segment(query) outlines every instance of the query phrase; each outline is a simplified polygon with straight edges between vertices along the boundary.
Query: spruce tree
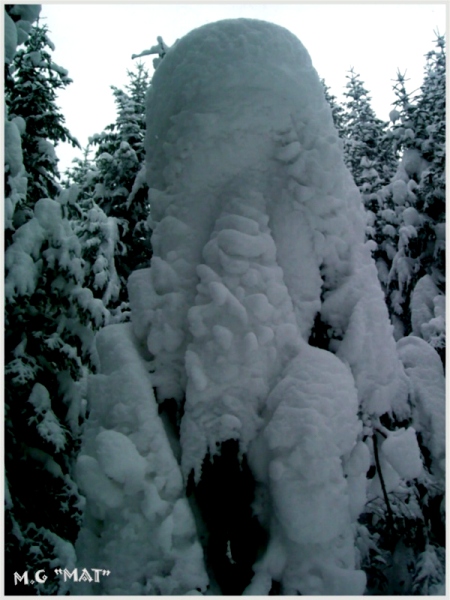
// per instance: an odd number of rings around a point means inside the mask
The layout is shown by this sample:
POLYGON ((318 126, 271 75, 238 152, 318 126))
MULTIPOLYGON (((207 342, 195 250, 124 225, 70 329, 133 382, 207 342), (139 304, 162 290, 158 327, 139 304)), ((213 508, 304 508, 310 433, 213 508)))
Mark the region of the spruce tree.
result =
POLYGON ((321 82, 323 86, 324 90, 325 97, 331 109, 334 124, 339 136, 339 137, 343 138, 345 134, 345 112, 343 107, 338 101, 336 96, 332 94, 331 89, 326 83, 324 79, 322 79, 321 82))
MULTIPOLYGON (((341 119, 344 145, 344 159, 353 176, 356 183, 361 192, 364 204, 367 210, 367 221, 366 234, 367 238, 379 244, 383 236, 379 226, 383 204, 382 188, 387 184, 395 171, 397 160, 392 141, 386 136, 387 124, 378 118, 371 106, 371 99, 359 75, 352 68, 347 76, 348 81, 346 85, 344 111, 341 119)), ((373 248, 374 257, 378 258, 377 254, 380 250, 373 248)))
POLYGON ((101 300, 97 300, 86 286, 87 270, 83 254, 87 241, 83 240, 83 213, 77 203, 77 187, 63 190, 59 182, 54 144, 65 139, 75 140, 65 127, 54 102, 56 89, 71 82, 64 70, 53 64, 46 48, 53 47, 44 29, 38 26, 31 29, 27 44, 12 58, 6 95, 9 130, 5 145, 7 213, 5 267, 5 498, 6 502, 5 531, 7 593, 65 594, 68 586, 53 576, 39 586, 14 585, 14 573, 33 572, 39 569, 70 568, 76 563, 72 545, 77 535, 83 503, 73 478, 72 468, 79 444, 81 424, 85 413, 85 391, 87 376, 94 366, 90 354, 94 331, 106 322, 109 315, 101 300))
MULTIPOLYGON (((413 382, 420 369, 427 373, 419 388, 413 383, 411 395, 414 422, 429 419, 438 396, 432 378, 443 380, 443 370, 438 355, 417 336, 429 343, 437 351, 443 363, 445 345, 444 246, 445 194, 445 47, 443 38, 438 37, 435 50, 427 54, 424 82, 417 93, 407 92, 405 75, 398 73, 394 88, 396 100, 390 115, 393 125, 388 135, 401 158, 397 171, 389 184, 381 190, 382 207, 379 213, 377 262, 380 278, 383 283, 399 349, 415 346, 415 352, 405 352, 404 365, 413 382)), ((364 568, 368 575, 368 588, 371 594, 438 594, 442 589, 445 573, 444 471, 432 461, 432 447, 425 428, 417 437, 423 459, 423 472, 404 489, 393 492, 386 487, 384 497, 370 502, 360 520, 359 544, 364 568)), ((399 431, 412 424, 408 421, 400 422, 385 414, 375 428, 379 445, 383 443, 384 427, 399 431)), ((390 474, 377 464, 373 466, 373 472, 388 480, 390 474)))
MULTIPOLYGON (((12 75, 6 94, 6 103, 10 119, 19 118, 23 119, 26 125, 22 137, 23 162, 27 175, 28 187, 27 206, 22 208, 27 215, 31 214, 34 202, 45 197, 52 197, 60 191, 58 163, 55 148, 60 142, 69 142, 75 147, 79 147, 79 143, 71 134, 64 124, 65 120, 56 103, 58 91, 63 89, 72 82, 66 70, 54 63, 51 56, 54 46, 49 37, 47 27, 38 24, 32 27, 30 34, 23 47, 19 47, 9 70, 12 75)), ((17 213, 16 219, 19 224, 23 223, 25 216, 17 213)))
POLYGON ((151 255, 148 239, 147 217, 148 213, 148 187, 145 180, 144 144, 145 130, 145 96, 150 82, 148 72, 142 63, 138 63, 135 70, 128 72, 129 81, 124 90, 112 86, 117 109, 117 118, 115 123, 108 125, 102 133, 90 137, 90 146, 95 148, 93 164, 89 166, 89 180, 82 186, 84 197, 89 198, 102 210, 111 223, 115 220, 118 231, 115 260, 118 278, 118 294, 116 298, 116 306, 119 312, 126 311, 127 295, 126 284, 129 274, 137 268, 147 266, 151 255))
POLYGON ((424 81, 418 93, 414 96, 406 92, 405 77, 399 73, 394 90, 397 96, 395 110, 398 123, 394 125, 391 134, 402 154, 401 164, 389 188, 391 196, 398 207, 398 241, 389 276, 389 299, 393 314, 401 323, 404 335, 411 333, 423 338, 436 348, 443 361, 445 353, 444 296, 445 290, 445 61, 445 39, 438 35, 435 49, 427 54, 424 81))
POLYGON ((344 105, 345 115, 343 119, 345 159, 347 164, 353 175, 355 182, 362 192, 366 205, 370 195, 378 190, 389 181, 396 167, 396 158, 391 145, 386 138, 387 123, 377 118, 370 104, 371 99, 359 75, 352 68, 347 76, 348 81, 344 95, 347 99, 344 105))

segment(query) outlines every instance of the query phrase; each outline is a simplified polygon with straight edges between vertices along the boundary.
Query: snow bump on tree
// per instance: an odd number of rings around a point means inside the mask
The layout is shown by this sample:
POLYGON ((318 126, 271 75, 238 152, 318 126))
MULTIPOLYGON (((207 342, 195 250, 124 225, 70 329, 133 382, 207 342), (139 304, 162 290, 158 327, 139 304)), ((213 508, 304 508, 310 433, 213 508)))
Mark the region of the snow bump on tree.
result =
POLYGON ((185 479, 191 482, 200 511, 208 511, 210 538, 205 552, 208 567, 223 593, 362 594, 366 586, 354 543, 354 527, 365 502, 366 472, 372 459, 373 448, 362 441, 363 425, 386 413, 408 418, 408 380, 397 354, 388 314, 369 247, 364 242, 365 216, 360 194, 343 161, 342 152, 322 85, 305 49, 295 36, 281 27, 261 21, 238 19, 206 25, 183 37, 167 53, 156 70, 148 97, 146 143, 153 254, 150 268, 134 272, 128 280, 134 333, 152 354, 152 379, 160 403, 177 402, 180 417, 181 463, 185 479), (253 504, 249 515, 238 501, 220 502, 214 491, 215 471, 229 476, 229 498, 239 498, 243 471, 251 489, 243 501, 253 504), (251 570, 238 550, 250 531, 256 540, 247 554, 255 557, 251 570), (210 511, 216 501, 215 517, 210 511))
POLYGON ((86 565, 100 565, 111 573, 98 584, 86 578, 83 583, 73 583, 72 593, 86 595, 179 595, 206 589, 208 581, 204 566, 202 549, 198 539, 193 516, 184 493, 182 477, 162 420, 158 416, 158 409, 146 363, 140 354, 136 339, 128 322, 105 327, 97 336, 96 343, 100 374, 90 376, 88 391, 90 415, 84 430, 82 448, 76 464, 77 481, 86 498, 83 524, 76 545, 79 571, 86 565))

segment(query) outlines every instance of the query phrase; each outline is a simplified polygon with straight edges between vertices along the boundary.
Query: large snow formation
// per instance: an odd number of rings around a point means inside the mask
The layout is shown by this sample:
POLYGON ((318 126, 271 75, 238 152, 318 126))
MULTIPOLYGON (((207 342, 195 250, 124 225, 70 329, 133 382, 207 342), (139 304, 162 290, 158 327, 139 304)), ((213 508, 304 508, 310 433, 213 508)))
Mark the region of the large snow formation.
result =
POLYGON ((193 470, 198 481, 205 454, 214 454, 220 442, 235 438, 249 455, 250 466, 269 500, 260 508, 262 521, 268 505, 274 508, 266 523, 272 538, 267 552, 258 565, 249 593, 268 594, 272 578, 282 582, 285 592, 308 594, 362 593, 366 582, 356 563, 351 526, 363 506, 349 500, 352 485, 360 490, 363 468, 346 479, 342 465, 355 449, 362 429, 356 411, 375 416, 394 411, 401 417, 409 416, 407 379, 398 357, 388 315, 369 248, 364 244, 365 216, 358 190, 343 162, 342 151, 320 80, 303 45, 287 30, 265 22, 239 19, 207 25, 191 32, 170 49, 154 75, 147 106, 147 175, 150 191, 153 256, 150 269, 134 272, 129 284, 134 332, 154 357, 152 380, 160 400, 172 398, 185 403, 181 426, 182 468, 185 478, 193 470), (318 316, 331 339, 327 349, 314 348, 308 343, 318 316))
POLYGON ((438 420, 439 407, 426 408, 417 359, 423 350, 404 343, 399 349, 410 377, 400 361, 374 263, 364 237, 366 218, 358 191, 343 161, 342 150, 319 78, 303 45, 287 30, 265 22, 240 19, 209 24, 190 33, 169 49, 154 75, 147 106, 146 170, 150 193, 153 255, 150 268, 134 272, 128 281, 133 326, 109 326, 97 340, 103 372, 92 379, 90 417, 78 466, 78 479, 88 498, 87 518, 78 545, 79 563, 117 566, 102 593, 183 593, 206 586, 206 577, 182 483, 192 474, 200 481, 204 457, 220 452, 220 442, 238 440, 257 484, 254 511, 269 534, 268 547, 253 568, 255 575, 245 593, 268 595, 275 580, 286 594, 363 594, 366 585, 353 540, 355 525, 368 497, 366 474, 373 459, 373 447, 362 438, 385 412, 403 419, 412 415, 407 393, 415 393, 415 426, 389 438, 382 455, 398 469, 397 480, 419 473, 415 430, 429 436, 436 468, 442 468, 442 434, 438 420), (150 387, 155 386, 159 401, 174 399, 182 406, 180 469, 167 441, 150 387), (417 464, 411 469, 395 460, 396 448, 404 448, 417 464))
POLYGON ((146 363, 142 357, 129 324, 107 326, 97 335, 96 345, 101 373, 91 377, 88 394, 90 413, 84 432, 82 450, 78 458, 76 468, 77 481, 87 500, 83 524, 75 547, 80 570, 87 566, 109 570, 110 574, 99 582, 74 583, 73 593, 91 595, 180 595, 205 589, 208 581, 203 562, 203 552, 198 540, 194 519, 185 496, 181 472, 158 412, 146 363))

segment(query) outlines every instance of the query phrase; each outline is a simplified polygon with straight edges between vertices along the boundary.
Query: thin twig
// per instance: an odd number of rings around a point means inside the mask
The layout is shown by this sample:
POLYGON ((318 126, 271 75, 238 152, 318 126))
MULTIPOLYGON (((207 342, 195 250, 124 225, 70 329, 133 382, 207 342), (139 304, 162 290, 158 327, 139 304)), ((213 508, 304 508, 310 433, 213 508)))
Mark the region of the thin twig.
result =
POLYGON ((374 432, 373 438, 374 454, 376 466, 380 481, 384 499, 386 504, 387 510, 387 523, 389 527, 394 528, 394 519, 392 510, 388 496, 380 464, 378 449, 378 444, 376 432, 374 432))

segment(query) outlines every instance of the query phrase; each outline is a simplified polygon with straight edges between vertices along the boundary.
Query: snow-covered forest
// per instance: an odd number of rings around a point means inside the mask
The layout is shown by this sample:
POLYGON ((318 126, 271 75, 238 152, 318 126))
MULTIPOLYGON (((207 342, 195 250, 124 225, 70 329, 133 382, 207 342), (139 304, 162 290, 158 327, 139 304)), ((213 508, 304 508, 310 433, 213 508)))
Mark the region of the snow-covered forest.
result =
POLYGON ((51 35, 39 21, 40 5, 5 5, 5 593, 10 595, 445 595, 445 39, 430 40, 421 89, 409 90, 407 76, 397 72, 389 123, 377 118, 361 74, 349 69, 342 103, 317 73, 302 42, 284 28, 262 21, 239 19, 204 25, 167 47, 161 37, 142 56, 155 55, 152 78, 139 56, 124 88, 111 88, 118 112, 115 122, 95 133, 67 173, 58 171, 58 143, 78 145, 58 107, 58 92, 71 84, 68 71, 53 61, 51 35))

